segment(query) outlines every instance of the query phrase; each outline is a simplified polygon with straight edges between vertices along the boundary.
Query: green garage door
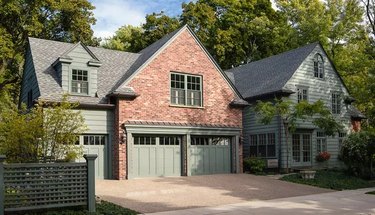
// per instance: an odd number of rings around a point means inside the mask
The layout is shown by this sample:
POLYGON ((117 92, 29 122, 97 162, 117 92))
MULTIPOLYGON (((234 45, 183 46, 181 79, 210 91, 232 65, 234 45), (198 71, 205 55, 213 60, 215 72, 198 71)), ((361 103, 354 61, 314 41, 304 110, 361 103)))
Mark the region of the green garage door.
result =
MULTIPOLYGON (((84 135, 80 137, 80 145, 83 145, 83 153, 86 154, 95 154, 98 156, 95 161, 95 175, 96 179, 101 179, 108 178, 108 171, 109 173, 108 166, 108 152, 107 135, 84 135)), ((85 158, 81 158, 79 162, 85 162, 85 158)))
POLYGON ((159 136, 151 135, 133 135, 133 143, 131 151, 132 157, 130 163, 130 173, 132 178, 143 177, 171 176, 181 176, 181 150, 182 136, 157 135, 159 136))
POLYGON ((191 142, 189 146, 189 157, 188 164, 190 171, 191 175, 217 174, 218 173, 231 173, 231 137, 209 136, 191 136, 191 142))

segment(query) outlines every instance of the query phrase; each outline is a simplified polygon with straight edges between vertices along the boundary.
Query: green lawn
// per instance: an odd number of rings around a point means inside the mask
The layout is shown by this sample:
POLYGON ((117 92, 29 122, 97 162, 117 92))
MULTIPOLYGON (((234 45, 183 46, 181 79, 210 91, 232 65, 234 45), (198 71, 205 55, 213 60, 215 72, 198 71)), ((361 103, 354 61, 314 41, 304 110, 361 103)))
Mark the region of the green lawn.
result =
POLYGON ((285 176, 280 179, 286 181, 290 182, 310 185, 325 188, 336 190, 341 190, 356 189, 370 187, 375 187, 375 181, 369 181, 345 174, 343 171, 333 170, 317 170, 315 177, 315 179, 302 179, 299 174, 294 174, 285 176))
MULTIPOLYGON (((96 212, 94 215, 131 215, 140 214, 134 211, 105 201, 101 201, 100 203, 97 203, 96 212)), ((85 215, 89 214, 88 211, 79 207, 75 207, 77 208, 64 209, 60 209, 44 211, 39 211, 28 213, 24 213, 27 215, 85 215)))

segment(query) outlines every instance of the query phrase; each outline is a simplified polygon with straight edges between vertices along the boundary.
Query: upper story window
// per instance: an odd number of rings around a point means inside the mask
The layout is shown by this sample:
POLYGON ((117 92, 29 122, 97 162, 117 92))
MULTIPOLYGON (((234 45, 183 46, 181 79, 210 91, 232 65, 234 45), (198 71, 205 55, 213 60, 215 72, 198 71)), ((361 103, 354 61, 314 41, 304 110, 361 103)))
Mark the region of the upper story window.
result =
POLYGON ((84 70, 73 69, 72 72, 71 93, 84 94, 88 95, 88 85, 89 87, 88 78, 88 71, 84 70))
POLYGON ((314 59, 314 77, 320 78, 324 78, 324 64, 323 57, 319 54, 315 54, 314 59))
POLYGON ((298 103, 304 100, 307 101, 308 99, 308 89, 305 87, 298 87, 297 90, 298 103))
POLYGON ((341 112, 341 94, 336 92, 334 94, 333 92, 331 96, 332 98, 332 113, 335 114, 340 114, 341 112))
POLYGON ((202 105, 202 80, 201 76, 196 76, 192 75, 175 73, 171 73, 171 104, 178 105, 194 106, 201 107, 202 105))

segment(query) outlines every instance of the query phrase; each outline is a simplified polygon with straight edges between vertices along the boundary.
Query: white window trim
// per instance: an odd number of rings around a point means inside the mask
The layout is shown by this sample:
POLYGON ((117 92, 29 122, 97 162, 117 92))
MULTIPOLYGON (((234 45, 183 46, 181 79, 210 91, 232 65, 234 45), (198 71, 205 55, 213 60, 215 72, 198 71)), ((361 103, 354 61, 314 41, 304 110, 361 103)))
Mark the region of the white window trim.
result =
POLYGON ((91 90, 91 77, 90 70, 87 68, 76 67, 73 67, 69 68, 69 78, 68 89, 70 94, 76 96, 90 96, 91 90), (87 91, 87 95, 86 93, 82 93, 74 92, 72 90, 73 74, 73 70, 78 70, 87 71, 87 84, 88 82, 87 91))

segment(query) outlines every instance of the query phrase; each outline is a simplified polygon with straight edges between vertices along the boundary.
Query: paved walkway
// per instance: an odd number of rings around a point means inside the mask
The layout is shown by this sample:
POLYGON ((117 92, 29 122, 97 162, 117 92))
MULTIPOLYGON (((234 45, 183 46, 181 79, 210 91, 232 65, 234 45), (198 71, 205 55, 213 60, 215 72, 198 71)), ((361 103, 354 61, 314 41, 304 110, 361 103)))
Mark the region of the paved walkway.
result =
POLYGON ((355 214, 362 215, 375 215, 375 195, 369 195, 364 193, 375 190, 375 188, 367 188, 365 189, 346 191, 334 192, 286 198, 262 201, 252 201, 248 202, 212 207, 199 208, 175 211, 156 213, 154 214, 163 215, 197 215, 201 214, 208 215, 216 214, 225 215, 249 215, 254 214, 271 215, 312 214, 322 214, 326 215, 330 214, 351 215, 355 214))
POLYGON ((248 174, 223 174, 221 175, 212 175, 185 177, 152 178, 146 179, 123 180, 119 181, 115 180, 98 180, 96 184, 96 194, 103 199, 133 210, 144 213, 167 211, 195 208, 208 207, 247 202, 250 201, 265 200, 329 192, 333 191, 304 185, 290 183, 278 180, 272 177, 264 176, 256 176, 248 174))

